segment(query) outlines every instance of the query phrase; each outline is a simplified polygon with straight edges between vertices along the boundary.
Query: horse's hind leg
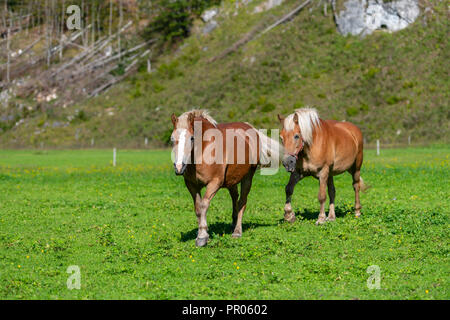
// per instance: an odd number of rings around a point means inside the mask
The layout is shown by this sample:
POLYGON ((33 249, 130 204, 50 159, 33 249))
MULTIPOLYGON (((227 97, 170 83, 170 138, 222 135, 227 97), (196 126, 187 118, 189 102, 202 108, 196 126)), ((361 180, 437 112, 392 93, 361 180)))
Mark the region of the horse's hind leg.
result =
POLYGON ((244 212, 246 208, 247 198, 251 188, 252 182, 253 177, 255 170, 253 167, 250 172, 242 179, 241 184, 241 188, 240 197, 238 203, 238 213, 235 227, 233 232, 232 237, 236 238, 242 236, 242 220, 244 212))
POLYGON ((352 167, 349 171, 352 176, 353 180, 353 186, 355 193, 355 216, 358 217, 361 215, 361 211, 360 196, 359 194, 361 187, 360 170, 362 165, 363 159, 363 151, 362 147, 361 147, 356 157, 354 165, 352 167))
POLYGON ((355 216, 358 217, 361 215, 361 208, 359 192, 360 192, 360 171, 359 169, 352 172, 351 172, 353 180, 353 186, 355 193, 355 216))
POLYGON ((335 198, 335 191, 334 180, 332 175, 330 175, 328 179, 328 194, 330 199, 329 206, 329 212, 327 220, 330 221, 334 221, 336 220, 335 211, 335 206, 334 202, 335 198))
POLYGON ((238 204, 239 194, 237 184, 228 189, 231 197, 232 199, 232 206, 233 210, 232 217, 232 229, 234 230, 235 227, 237 222, 238 214, 238 204))
POLYGON ((291 202, 292 195, 294 191, 295 185, 301 180, 301 176, 299 172, 297 171, 293 171, 295 172, 291 173, 289 181, 285 188, 286 196, 286 201, 284 209, 285 212, 284 217, 285 220, 291 222, 295 222, 295 214, 292 209, 291 202))

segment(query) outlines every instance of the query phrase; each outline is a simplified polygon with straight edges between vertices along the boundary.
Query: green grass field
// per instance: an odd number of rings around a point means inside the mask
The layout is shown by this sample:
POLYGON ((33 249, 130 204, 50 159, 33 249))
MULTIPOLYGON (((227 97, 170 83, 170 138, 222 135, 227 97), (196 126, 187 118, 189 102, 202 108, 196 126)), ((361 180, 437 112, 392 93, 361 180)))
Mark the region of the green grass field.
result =
POLYGON ((335 178, 336 190, 337 221, 319 227, 314 225, 319 209, 317 198, 318 182, 310 177, 297 185, 292 202, 299 219, 293 224, 283 222, 284 188, 289 176, 283 169, 275 176, 256 175, 244 219, 243 238, 231 239, 231 201, 226 190, 220 191, 213 201, 208 213, 210 244, 205 248, 195 248, 197 225, 191 198, 181 178, 174 175, 168 151, 118 151, 118 167, 112 167, 112 150, 40 151, 0 151, 0 299, 382 299, 450 299, 449 270, 450 148, 447 144, 433 147, 383 150, 379 157, 373 150, 366 150, 362 176, 372 188, 362 196, 363 215, 357 220, 352 211, 354 195, 349 174, 335 178), (70 265, 79 265, 81 272, 81 290, 68 290, 66 283, 69 275, 66 271, 70 265), (371 274, 365 271, 372 265, 378 265, 381 271, 381 289, 369 290, 366 283, 371 274))

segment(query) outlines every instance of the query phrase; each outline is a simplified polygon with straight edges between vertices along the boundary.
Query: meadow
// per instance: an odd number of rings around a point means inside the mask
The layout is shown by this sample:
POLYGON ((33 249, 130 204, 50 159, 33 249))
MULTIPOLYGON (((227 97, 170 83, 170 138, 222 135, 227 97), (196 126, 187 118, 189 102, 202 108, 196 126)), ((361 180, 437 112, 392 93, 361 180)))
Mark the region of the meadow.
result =
POLYGON ((289 176, 282 168, 276 176, 256 175, 243 221, 243 238, 231 239, 231 202, 227 190, 221 190, 214 199, 208 213, 210 241, 206 248, 195 248, 197 224, 191 198, 181 178, 174 175, 169 150, 118 150, 116 167, 112 167, 112 150, 0 150, 0 299, 450 299, 449 271, 450 145, 435 145, 431 147, 382 150, 381 155, 377 157, 374 150, 366 150, 362 176, 371 187, 361 198, 363 209, 361 218, 355 218, 353 214, 354 195, 349 174, 335 177, 337 221, 320 226, 314 224, 319 210, 317 181, 311 178, 301 181, 296 187, 292 203, 298 217, 294 224, 283 222, 284 188, 289 176), (68 278, 67 267, 77 265, 81 272, 81 289, 68 290, 66 283, 68 278), (374 265, 380 268, 380 289, 369 289, 367 268, 374 265))

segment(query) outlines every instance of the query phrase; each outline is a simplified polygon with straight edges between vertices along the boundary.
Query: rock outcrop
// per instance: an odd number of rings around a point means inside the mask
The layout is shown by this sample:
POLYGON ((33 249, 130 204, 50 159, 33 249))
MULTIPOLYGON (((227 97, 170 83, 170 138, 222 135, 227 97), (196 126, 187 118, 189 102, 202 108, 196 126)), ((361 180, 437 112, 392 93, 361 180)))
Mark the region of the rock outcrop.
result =
POLYGON ((364 36, 370 34, 376 30, 385 30, 393 32, 406 28, 410 24, 414 22, 420 14, 420 10, 418 4, 418 0, 337 0, 334 4, 335 18, 338 30, 342 35, 360 35, 364 36))

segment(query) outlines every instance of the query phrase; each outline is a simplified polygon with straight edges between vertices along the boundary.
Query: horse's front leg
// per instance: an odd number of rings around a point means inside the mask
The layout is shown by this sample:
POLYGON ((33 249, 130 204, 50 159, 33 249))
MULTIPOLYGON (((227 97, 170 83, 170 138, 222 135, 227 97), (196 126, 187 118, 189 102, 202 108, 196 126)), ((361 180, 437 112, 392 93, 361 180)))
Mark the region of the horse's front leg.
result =
POLYGON ((360 198, 359 191, 360 193, 361 183, 360 172, 361 171, 357 170, 352 174, 353 180, 353 186, 355 194, 355 217, 357 217, 358 218, 361 214, 361 209, 360 198))
POLYGON ((318 219, 316 223, 316 225, 323 224, 326 220, 325 208, 326 196, 327 185, 329 172, 328 168, 324 168, 320 171, 319 176, 319 191, 318 198, 320 205, 320 211, 318 219))
POLYGON ((185 180, 185 184, 187 187, 192 197, 194 203, 194 207, 198 221, 199 224, 200 222, 198 218, 199 218, 201 202, 202 200, 200 191, 201 191, 202 188, 186 179, 185 180))
POLYGON ((206 216, 208 208, 209 208, 210 202, 220 187, 220 183, 217 181, 211 181, 206 187, 206 191, 204 196, 201 200, 199 205, 199 209, 196 213, 198 220, 198 233, 196 241, 196 245, 200 247, 205 246, 209 239, 209 235, 207 232, 207 221, 206 216))
POLYGON ((284 217, 285 220, 291 222, 295 222, 296 218, 295 219, 295 214, 292 209, 291 202, 292 195, 294 191, 295 186, 301 179, 301 174, 297 171, 293 171, 295 172, 291 173, 289 181, 285 188, 286 196, 286 201, 284 209, 285 212, 284 217))

